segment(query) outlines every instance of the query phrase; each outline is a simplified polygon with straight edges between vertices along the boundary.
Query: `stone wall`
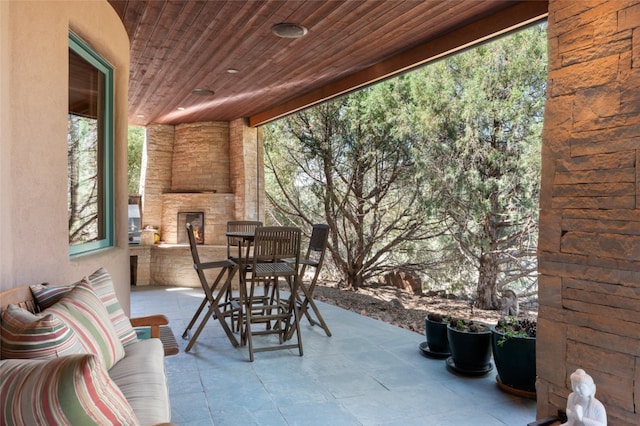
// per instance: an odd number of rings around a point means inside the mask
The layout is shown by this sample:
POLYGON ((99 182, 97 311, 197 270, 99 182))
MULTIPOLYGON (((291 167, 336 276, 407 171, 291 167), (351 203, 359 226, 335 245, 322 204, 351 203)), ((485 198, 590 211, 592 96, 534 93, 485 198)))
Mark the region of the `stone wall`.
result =
MULTIPOLYGON (((158 285, 191 287, 200 288, 199 279, 193 268, 193 263, 189 248, 185 245, 160 245, 148 246, 140 245, 130 247, 130 255, 136 259, 132 265, 132 273, 135 274, 135 286, 158 285)), ((215 246, 201 245, 198 251, 201 259, 220 259, 227 257, 226 246, 215 246)), ((205 270, 205 276, 212 281, 216 278, 219 269, 205 270)), ((233 282, 234 288, 237 288, 237 276, 233 282)), ((134 283, 133 278, 130 284, 134 283)))
POLYGON ((162 200, 161 195, 171 190, 172 178, 171 174, 173 158, 173 146, 175 131, 175 127, 171 125, 152 124, 147 127, 145 148, 143 152, 143 158, 141 166, 141 186, 142 204, 141 221, 142 227, 150 226, 156 229, 161 229, 162 219, 162 200))
POLYGON ((229 122, 206 122, 204 123, 190 123, 177 125, 175 129, 175 137, 173 147, 171 178, 171 191, 176 192, 203 191, 214 191, 220 193, 230 193, 229 154, 229 122))
POLYGON ((232 192, 237 195, 235 209, 236 218, 249 220, 264 220, 264 174, 262 132, 261 128, 249 128, 243 120, 236 120, 231 122, 230 131, 230 172, 232 184, 232 192))
POLYGON ((192 193, 166 193, 161 196, 163 201, 162 228, 162 240, 168 244, 178 244, 177 213, 194 212, 204 212, 204 243, 208 245, 226 245, 226 223, 234 218, 234 208, 235 198, 234 194, 192 193))
MULTIPOLYGON (((193 263, 189 247, 185 245, 183 246, 156 246, 151 248, 150 281, 153 285, 158 285, 192 287, 200 288, 201 285, 198 277, 193 267, 193 263)), ((225 246, 216 246, 200 245, 198 248, 198 254, 203 262, 209 259, 225 259, 227 254, 225 246)), ((205 270, 205 275, 210 282, 213 282, 220 270, 220 269, 205 270)))
POLYGON ((570 386, 569 375, 577 368, 583 368, 595 379, 598 398, 605 404, 610 425, 640 424, 640 168, 640 4, 639 0, 591 1, 551 0, 549 4, 549 79, 543 136, 539 255, 539 296, 540 302, 537 349, 538 395, 538 417, 544 417, 565 409, 570 386))
MULTIPOLYGON (((182 124, 177 126, 163 125, 151 125, 147 127, 147 142, 142 167, 142 221, 143 227, 148 225, 159 230, 163 240, 168 243, 176 243, 177 212, 206 211, 205 220, 205 232, 208 225, 212 231, 222 223, 233 219, 234 212, 228 208, 230 201, 232 207, 235 203, 234 195, 230 193, 229 152, 229 124, 225 122, 207 122, 182 124)), ((218 238, 218 244, 223 242, 218 238)))

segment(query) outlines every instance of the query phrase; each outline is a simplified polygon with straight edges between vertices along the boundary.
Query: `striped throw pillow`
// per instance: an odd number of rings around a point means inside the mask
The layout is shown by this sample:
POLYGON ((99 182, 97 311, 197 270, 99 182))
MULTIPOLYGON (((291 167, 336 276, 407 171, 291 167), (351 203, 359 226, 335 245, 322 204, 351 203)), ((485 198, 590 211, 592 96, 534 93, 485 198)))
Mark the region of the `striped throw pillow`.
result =
MULTIPOLYGON (((125 314, 116 296, 112 280, 108 272, 104 268, 100 268, 88 277, 89 281, 108 312, 111 321, 123 345, 126 346, 137 341, 137 336, 131 325, 129 319, 125 314)), ((52 286, 47 284, 31 285, 30 287, 33 295, 40 309, 44 310, 53 305, 73 289, 76 284, 61 286, 52 286)))
POLYGON ((92 354, 68 356, 49 360, 0 360, 0 376, 3 380, 0 384, 0 424, 15 425, 140 425, 136 415, 118 387, 110 378, 102 363, 92 354))
POLYGON ((108 370, 125 355, 124 348, 115 331, 105 307, 96 294, 89 281, 85 278, 77 284, 70 292, 54 305, 47 309, 43 313, 57 316, 76 332, 80 341, 88 353, 97 354, 108 370))
POLYGON ((46 283, 42 284, 34 285, 29 286, 40 311, 43 311, 52 306, 72 290, 76 284, 60 286, 53 286, 46 283))
POLYGON ((42 316, 37 316, 26 310, 10 303, 2 314, 2 321, 0 327, 0 359, 6 359, 10 358, 25 359, 39 358, 46 359, 60 357, 66 355, 87 353, 77 337, 76 333, 58 318, 50 314, 42 316))
POLYGON ((96 293, 103 303, 107 311, 117 333, 121 341, 124 346, 137 341, 137 335, 131 324, 129 319, 125 314, 116 296, 112 279, 109 273, 104 268, 100 268, 88 277, 89 281, 93 287, 96 293))

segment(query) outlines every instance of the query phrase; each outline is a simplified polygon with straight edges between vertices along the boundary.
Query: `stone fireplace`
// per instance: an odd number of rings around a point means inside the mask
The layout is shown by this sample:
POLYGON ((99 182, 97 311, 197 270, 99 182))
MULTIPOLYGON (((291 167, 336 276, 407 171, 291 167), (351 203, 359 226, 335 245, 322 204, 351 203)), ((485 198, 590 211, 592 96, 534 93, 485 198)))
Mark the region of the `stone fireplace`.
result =
POLYGON ((206 192, 201 193, 166 193, 161 196, 163 209, 161 231, 161 241, 166 244, 187 244, 185 229, 186 223, 181 221, 181 216, 187 213, 200 212, 203 216, 202 226, 206 231, 206 239, 203 244, 212 245, 223 245, 227 243, 224 236, 227 221, 232 220, 233 214, 234 198, 233 194, 221 194, 206 192))
POLYGON ((142 166, 142 224, 158 230, 161 242, 152 246, 129 247, 132 255, 137 257, 137 284, 201 286, 193 270, 185 226, 187 218, 198 221, 203 232, 198 251, 203 259, 217 259, 226 257, 226 223, 231 220, 264 220, 263 171, 261 137, 258 129, 248 127, 242 119, 231 122, 208 122, 180 124, 175 126, 154 124, 147 127, 147 144, 142 166))
MULTIPOLYGON (((224 225, 234 217, 233 210, 235 198, 230 190, 229 131, 229 123, 190 123, 176 126, 173 139, 170 180, 171 186, 161 194, 162 206, 161 239, 165 244, 182 244, 187 243, 184 220, 187 214, 199 214, 199 228, 209 230, 210 237, 206 244, 215 245, 223 244, 224 225)), ((205 244, 204 237, 200 243, 205 244)))

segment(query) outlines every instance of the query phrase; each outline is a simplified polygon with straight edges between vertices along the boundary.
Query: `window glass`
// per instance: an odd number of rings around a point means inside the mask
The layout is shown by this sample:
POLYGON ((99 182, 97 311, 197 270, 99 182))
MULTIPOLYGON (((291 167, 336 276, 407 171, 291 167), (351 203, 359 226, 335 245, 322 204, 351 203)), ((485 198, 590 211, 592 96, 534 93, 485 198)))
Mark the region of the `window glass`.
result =
POLYGON ((70 255, 76 255, 113 245, 113 207, 112 162, 113 140, 112 122, 113 112, 113 68, 85 43, 71 32, 69 38, 68 152, 68 218, 70 255))

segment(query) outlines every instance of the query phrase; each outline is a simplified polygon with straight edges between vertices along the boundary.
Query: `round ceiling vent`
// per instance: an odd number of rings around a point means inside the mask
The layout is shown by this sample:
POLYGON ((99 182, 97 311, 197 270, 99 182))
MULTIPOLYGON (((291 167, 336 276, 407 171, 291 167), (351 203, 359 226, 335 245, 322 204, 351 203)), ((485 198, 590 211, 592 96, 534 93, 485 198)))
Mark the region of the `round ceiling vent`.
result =
POLYGON ((301 25, 293 23, 280 23, 274 25, 271 29, 274 34, 279 37, 284 38, 299 38, 303 36, 308 32, 307 28, 301 25))
POLYGON ((208 89, 202 88, 197 88, 191 91, 191 93, 194 95, 201 96, 211 96, 215 93, 213 91, 208 89))

